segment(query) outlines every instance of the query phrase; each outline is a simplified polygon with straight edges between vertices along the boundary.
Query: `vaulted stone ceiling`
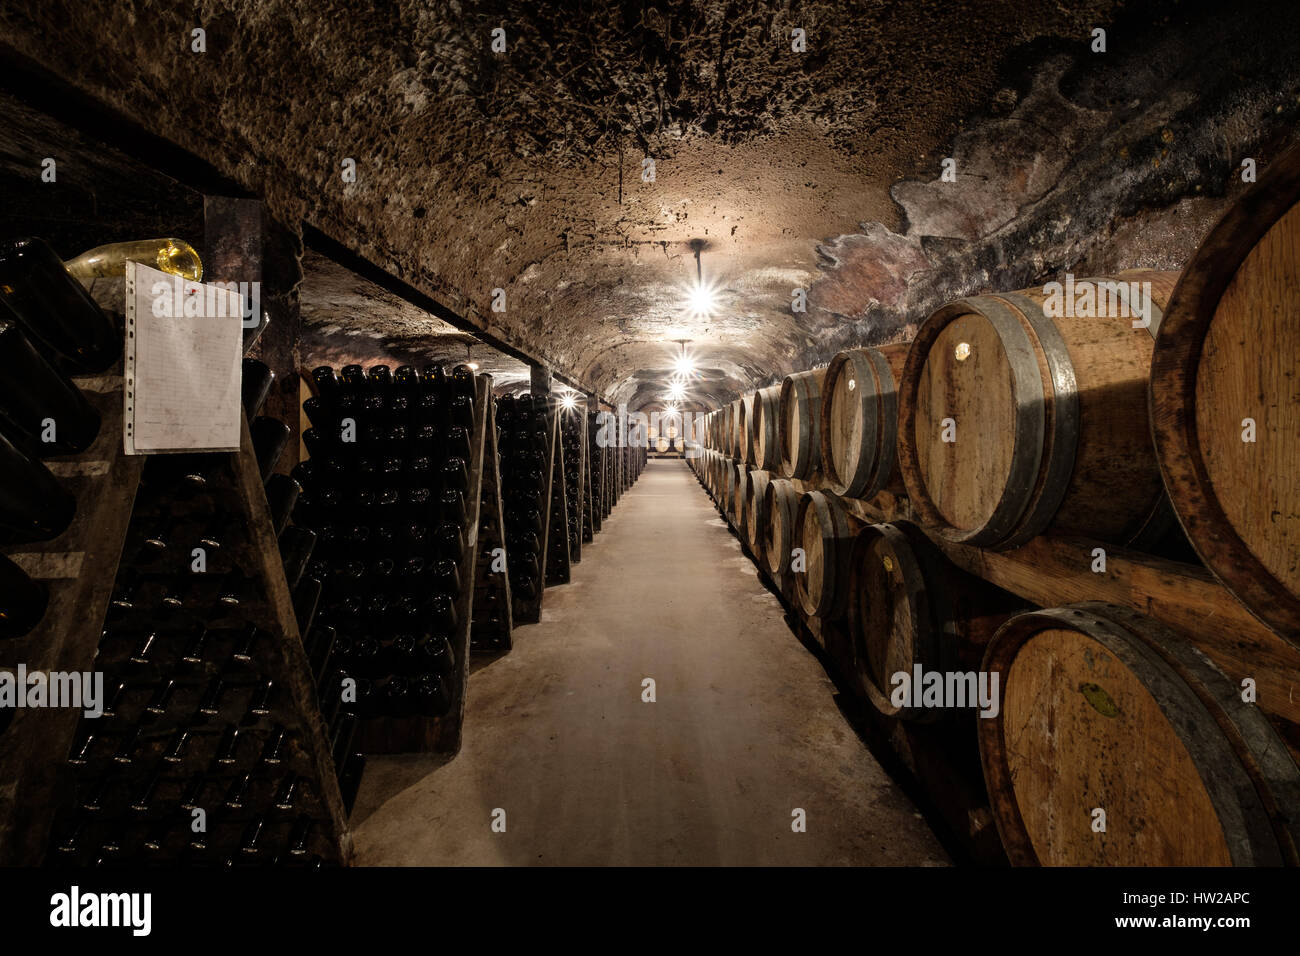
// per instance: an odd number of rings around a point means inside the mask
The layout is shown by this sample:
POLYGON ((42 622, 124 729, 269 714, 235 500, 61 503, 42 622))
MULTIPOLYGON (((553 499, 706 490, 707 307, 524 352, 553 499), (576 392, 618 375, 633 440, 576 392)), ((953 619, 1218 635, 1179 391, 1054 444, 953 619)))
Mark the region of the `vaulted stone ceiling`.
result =
MULTIPOLYGON (((0 12, 0 36, 18 52, 197 155, 265 198, 278 219, 309 222, 490 332, 607 397, 637 405, 659 398, 683 338, 701 367, 690 398, 708 407, 819 359, 838 343, 886 337, 908 318, 879 319, 884 293, 927 265, 928 240, 969 240, 986 234, 1047 189, 1071 149, 1102 132, 1108 104, 1096 102, 1047 117, 1035 135, 1025 103, 1062 107, 1054 88, 1034 94, 1028 73, 1059 51, 1085 51, 1091 29, 1111 23, 1120 5, 1112 0, 1064 4, 863 0, 852 2, 477 3, 391 0, 363 5, 322 0, 78 0, 7 0, 0 12), (926 191, 960 131, 973 116, 1023 130, 1001 182, 952 203, 926 191), (691 241, 702 242, 701 269, 721 290, 712 316, 691 317, 681 303, 697 267, 691 241), (791 312, 795 288, 811 289, 808 312, 791 312), (206 53, 191 52, 191 30, 206 30, 206 53), (791 51, 791 30, 806 30, 807 52, 791 51), (506 52, 491 51, 494 28, 505 29, 506 52), (504 289, 506 312, 492 312, 493 289, 504 289), (344 159, 356 161, 356 182, 341 177, 344 159), (835 273, 847 261, 858 267, 852 282, 835 273), (1063 117, 1073 141, 1062 141, 1053 124, 1063 117), (641 178, 646 158, 654 159, 654 182, 641 178), (907 217, 928 216, 926 229, 907 217)), ((966 144, 976 166, 997 167, 997 141, 966 144)), ((1162 4, 1141 25, 1157 33, 1162 4)))

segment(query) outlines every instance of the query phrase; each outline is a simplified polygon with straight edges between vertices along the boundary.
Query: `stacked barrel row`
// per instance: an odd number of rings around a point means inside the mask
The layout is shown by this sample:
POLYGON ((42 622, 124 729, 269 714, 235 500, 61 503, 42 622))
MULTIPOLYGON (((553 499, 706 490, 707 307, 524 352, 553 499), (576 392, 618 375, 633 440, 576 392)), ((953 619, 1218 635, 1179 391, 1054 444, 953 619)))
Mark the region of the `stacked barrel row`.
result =
POLYGON ((1041 537, 1080 539, 1203 565, 1285 645, 1300 645, 1300 268, 1300 152, 1291 152, 1226 214, 1180 273, 1140 271, 955 300, 923 320, 912 342, 842 351, 824 368, 802 371, 738 399, 708 416, 698 474, 757 562, 805 616, 825 626, 827 650, 883 720, 946 721, 951 714, 898 693, 899 674, 973 672, 997 677, 995 713, 975 721, 983 776, 1002 845, 1015 864, 1296 864, 1300 771, 1278 728, 1295 741, 1297 728, 1266 712, 1180 634, 1134 611, 1093 603, 1038 609, 953 566, 944 551, 957 546, 1009 552, 1041 537), (910 518, 883 524, 865 517, 884 513, 910 518))

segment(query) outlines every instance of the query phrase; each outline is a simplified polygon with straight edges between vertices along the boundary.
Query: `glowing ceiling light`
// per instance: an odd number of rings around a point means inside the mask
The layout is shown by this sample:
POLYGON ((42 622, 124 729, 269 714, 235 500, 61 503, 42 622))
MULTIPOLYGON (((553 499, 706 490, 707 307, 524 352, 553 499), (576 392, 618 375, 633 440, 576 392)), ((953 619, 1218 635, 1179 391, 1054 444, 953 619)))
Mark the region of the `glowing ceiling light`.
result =
POLYGON ((666 412, 668 416, 673 416, 677 415, 678 411, 677 407, 674 405, 670 405, 666 407, 666 412))
POLYGON ((479 367, 478 363, 472 362, 468 362, 467 367, 472 371, 478 371, 479 367))
POLYGON ((706 318, 712 315, 717 305, 717 288, 713 285, 698 281, 688 289, 686 309, 694 318, 706 318))
POLYGON ((679 381, 672 381, 669 386, 668 398, 671 400, 679 400, 685 397, 685 384, 679 381))
POLYGON ((690 376, 695 370, 694 360, 684 353, 675 361, 674 369, 677 376, 684 377, 690 376))
POLYGON ((577 395, 573 392, 569 392, 569 393, 562 395, 560 399, 560 404, 563 409, 570 410, 576 407, 577 395))

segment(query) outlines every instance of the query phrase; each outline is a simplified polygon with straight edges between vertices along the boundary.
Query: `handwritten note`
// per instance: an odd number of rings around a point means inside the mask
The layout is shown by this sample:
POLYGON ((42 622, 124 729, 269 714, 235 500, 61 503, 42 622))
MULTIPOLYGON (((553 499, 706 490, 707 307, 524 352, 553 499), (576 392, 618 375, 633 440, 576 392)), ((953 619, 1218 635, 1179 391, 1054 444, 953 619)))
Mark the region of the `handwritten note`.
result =
POLYGON ((124 440, 126 454, 238 450, 240 439, 242 331, 242 301, 238 292, 181 279, 139 263, 126 263, 126 340, 124 440))

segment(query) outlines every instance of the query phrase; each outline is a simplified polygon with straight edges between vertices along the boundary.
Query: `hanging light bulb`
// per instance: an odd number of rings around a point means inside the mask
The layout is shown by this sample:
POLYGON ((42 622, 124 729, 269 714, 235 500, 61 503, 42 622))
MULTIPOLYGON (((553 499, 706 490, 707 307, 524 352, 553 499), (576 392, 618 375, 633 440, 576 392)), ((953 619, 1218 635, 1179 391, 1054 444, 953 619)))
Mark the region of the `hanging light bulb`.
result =
POLYGON ((688 285, 684 305, 684 309, 695 319, 708 319, 716 309, 719 288, 715 282, 707 282, 703 279, 701 253, 706 244, 704 240, 697 239, 690 242, 696 259, 697 273, 694 283, 688 285))

